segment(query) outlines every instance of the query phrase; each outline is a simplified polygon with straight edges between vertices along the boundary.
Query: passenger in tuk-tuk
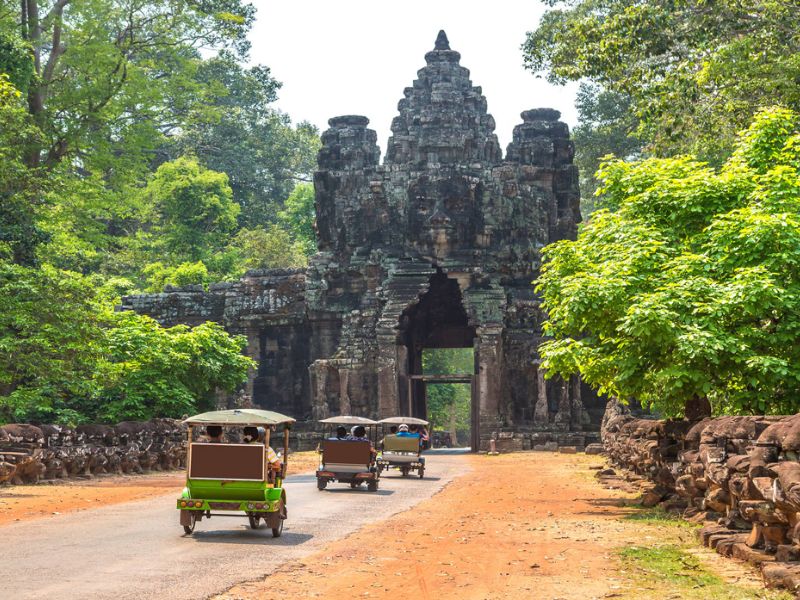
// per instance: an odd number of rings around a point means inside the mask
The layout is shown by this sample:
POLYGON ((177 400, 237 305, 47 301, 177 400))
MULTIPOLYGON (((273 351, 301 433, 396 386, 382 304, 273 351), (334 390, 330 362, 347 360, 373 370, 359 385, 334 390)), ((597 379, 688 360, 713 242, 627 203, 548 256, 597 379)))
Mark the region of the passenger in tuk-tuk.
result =
MULTIPOLYGON (((420 434, 417 430, 417 425, 412 424, 411 428, 414 429, 410 431, 408 425, 402 423, 399 427, 397 435, 398 437, 402 437, 419 438, 419 444, 421 450, 423 447, 423 442, 420 434)), ((424 457, 420 457, 420 462, 424 463, 424 457)))
MULTIPOLYGON (((398 429, 397 437, 413 437, 420 438, 419 434, 415 431, 410 431, 409 426, 405 424, 401 424, 398 429)), ((416 426, 412 426, 415 428, 416 430, 416 426)))
POLYGON ((341 425, 337 427, 335 436, 328 438, 330 440, 343 440, 347 439, 347 431, 345 427, 341 425))
POLYGON ((351 433, 346 438, 347 440, 358 441, 366 441, 370 443, 370 451, 374 458, 377 453, 372 443, 367 436, 365 427, 361 425, 356 425, 351 428, 351 433))
MULTIPOLYGON (((248 426, 243 429, 243 439, 245 443, 252 443, 262 441, 264 441, 266 436, 266 431, 261 427, 248 426)), ((267 446, 266 451, 266 458, 270 469, 275 472, 280 472, 282 465, 279 457, 271 446, 267 446)))
POLYGON ((217 425, 210 425, 206 427, 206 431, 207 443, 222 443, 222 435, 223 431, 221 426, 217 425))

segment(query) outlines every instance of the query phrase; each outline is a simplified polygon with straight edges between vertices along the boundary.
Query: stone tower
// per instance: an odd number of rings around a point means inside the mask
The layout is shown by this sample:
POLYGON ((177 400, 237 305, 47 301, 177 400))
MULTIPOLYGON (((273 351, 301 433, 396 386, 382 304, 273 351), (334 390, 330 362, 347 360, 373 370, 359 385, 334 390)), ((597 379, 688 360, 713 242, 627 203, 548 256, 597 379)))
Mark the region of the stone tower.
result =
POLYGON ((377 417, 426 414, 426 383, 420 363, 425 348, 474 347, 475 368, 472 374, 473 447, 484 446, 495 433, 513 447, 529 447, 548 442, 580 445, 585 432, 595 430, 602 410, 593 394, 582 400, 580 381, 545 380, 537 365, 543 315, 531 282, 536 278, 543 245, 575 236, 580 218, 577 168, 573 164, 573 144, 557 110, 526 109, 503 158, 481 88, 474 85, 442 31, 411 86, 405 89, 392 125, 385 161, 381 165, 377 137, 365 116, 333 117, 324 133, 315 176, 318 251, 305 272, 251 272, 239 283, 125 299, 128 306, 168 322, 217 319, 230 330, 248 335, 250 354, 260 362, 249 387, 257 404, 313 420, 348 413, 377 417))

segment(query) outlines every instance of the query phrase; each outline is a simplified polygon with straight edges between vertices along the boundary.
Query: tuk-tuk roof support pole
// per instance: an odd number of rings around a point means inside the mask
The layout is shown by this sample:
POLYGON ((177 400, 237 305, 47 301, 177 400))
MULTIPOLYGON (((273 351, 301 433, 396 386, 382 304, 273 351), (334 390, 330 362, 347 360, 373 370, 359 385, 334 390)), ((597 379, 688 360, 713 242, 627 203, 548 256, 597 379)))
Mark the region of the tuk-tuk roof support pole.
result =
POLYGON ((289 429, 288 425, 284 425, 283 448, 282 472, 281 476, 282 480, 286 475, 288 458, 289 444, 289 429))
POLYGON ((191 454, 192 432, 192 425, 188 425, 187 444, 186 477, 188 481, 191 471, 191 454))

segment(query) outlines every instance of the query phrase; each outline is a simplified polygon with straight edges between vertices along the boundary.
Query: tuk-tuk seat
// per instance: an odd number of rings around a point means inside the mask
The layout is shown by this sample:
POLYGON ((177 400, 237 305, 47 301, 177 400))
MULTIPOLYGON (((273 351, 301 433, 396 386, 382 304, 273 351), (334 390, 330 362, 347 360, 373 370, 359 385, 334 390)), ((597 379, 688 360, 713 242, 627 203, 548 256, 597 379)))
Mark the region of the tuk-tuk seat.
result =
POLYGON ((344 473, 357 473, 367 471, 372 460, 371 444, 367 441, 353 440, 324 440, 322 447, 322 460, 325 470, 344 473))
POLYGON ((389 452, 411 452, 419 455, 420 447, 420 437, 411 437, 392 435, 388 435, 384 438, 383 447, 384 453, 389 452))

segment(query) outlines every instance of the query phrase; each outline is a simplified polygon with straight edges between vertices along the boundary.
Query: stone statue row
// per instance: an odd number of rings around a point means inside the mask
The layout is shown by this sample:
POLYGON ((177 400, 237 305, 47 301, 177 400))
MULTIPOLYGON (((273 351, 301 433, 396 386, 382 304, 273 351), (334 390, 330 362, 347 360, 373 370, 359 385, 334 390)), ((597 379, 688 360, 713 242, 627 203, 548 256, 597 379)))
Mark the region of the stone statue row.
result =
POLYGON ((184 468, 186 458, 186 428, 180 421, 169 419, 155 419, 145 422, 123 422, 116 425, 81 425, 75 428, 57 425, 8 424, 0 427, 0 483, 22 484, 48 480, 75 477, 86 477, 101 474, 127 474, 184 468))
MULTIPOLYGON (((717 524, 710 535, 726 536, 734 543, 776 555, 778 560, 798 561, 800 555, 800 414, 791 416, 732 416, 707 419, 698 422, 639 419, 612 408, 603 425, 602 436, 605 450, 612 462, 652 481, 656 486, 647 494, 652 502, 700 522, 717 524)), ((748 551, 740 546, 739 553, 748 551)))

